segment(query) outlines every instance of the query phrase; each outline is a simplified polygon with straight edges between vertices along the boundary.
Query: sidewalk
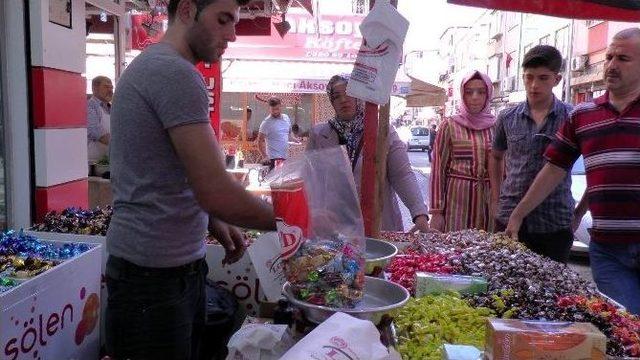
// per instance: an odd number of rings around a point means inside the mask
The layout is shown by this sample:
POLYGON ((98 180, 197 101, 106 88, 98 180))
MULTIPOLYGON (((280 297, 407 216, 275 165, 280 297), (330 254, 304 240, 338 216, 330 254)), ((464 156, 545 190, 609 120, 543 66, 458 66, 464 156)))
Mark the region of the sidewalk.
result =
MULTIPOLYGON (((412 167, 416 176, 417 182, 423 198, 428 204, 428 200, 430 195, 430 167, 424 168, 412 167)), ((410 229, 413 225, 411 216, 409 211, 398 197, 398 200, 405 230, 406 231, 410 229)))

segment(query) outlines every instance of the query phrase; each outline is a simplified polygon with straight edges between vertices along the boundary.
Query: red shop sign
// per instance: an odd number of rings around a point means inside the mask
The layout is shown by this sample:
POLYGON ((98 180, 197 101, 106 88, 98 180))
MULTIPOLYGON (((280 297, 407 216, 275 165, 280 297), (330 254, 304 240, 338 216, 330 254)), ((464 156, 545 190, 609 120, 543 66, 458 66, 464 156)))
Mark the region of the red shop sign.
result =
POLYGON ((220 139, 220 98, 222 81, 220 63, 215 63, 211 64, 207 63, 199 63, 197 66, 198 70, 202 73, 207 89, 207 93, 209 101, 209 113, 211 124, 215 132, 217 138, 220 139))
POLYGON ((229 43, 229 47, 225 53, 224 58, 284 60, 337 61, 353 62, 356 58, 362 41, 362 37, 359 27, 365 16, 351 15, 322 15, 318 25, 311 15, 302 9, 291 8, 287 14, 286 19, 292 27, 282 39, 271 23, 272 29, 270 36, 239 36, 236 42, 229 43))

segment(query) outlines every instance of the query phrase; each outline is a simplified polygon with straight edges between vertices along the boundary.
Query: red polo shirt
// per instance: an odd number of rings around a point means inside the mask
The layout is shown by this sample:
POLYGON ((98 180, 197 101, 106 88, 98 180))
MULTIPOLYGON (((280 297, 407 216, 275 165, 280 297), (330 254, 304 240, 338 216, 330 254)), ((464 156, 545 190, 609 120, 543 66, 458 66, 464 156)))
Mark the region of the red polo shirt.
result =
POLYGON ((620 113, 608 102, 608 92, 590 103, 584 103, 577 106, 568 120, 559 130, 555 141, 550 144, 545 153, 545 158, 551 163, 569 171, 576 160, 582 153, 585 164, 589 205, 593 221, 590 231, 592 241, 607 243, 640 243, 640 98, 636 100, 620 113))

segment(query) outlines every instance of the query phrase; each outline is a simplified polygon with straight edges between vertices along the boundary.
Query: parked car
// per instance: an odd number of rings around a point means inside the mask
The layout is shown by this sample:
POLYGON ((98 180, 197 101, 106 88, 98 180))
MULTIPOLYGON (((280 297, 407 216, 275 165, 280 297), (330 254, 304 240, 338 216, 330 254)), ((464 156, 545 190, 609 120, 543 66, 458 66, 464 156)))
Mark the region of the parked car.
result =
POLYGON ((429 146, 429 129, 426 127, 412 127, 411 130, 411 136, 407 142, 407 151, 415 149, 419 149, 423 151, 427 150, 429 146))
MULTIPOLYGON (((590 237, 588 230, 592 225, 592 218, 590 213, 588 210, 574 235, 574 242, 572 248, 572 254, 577 255, 588 256, 588 246, 590 241, 590 237)), ((586 189, 586 175, 584 165, 584 161, 581 155, 574 165, 571 172, 572 180, 572 184, 571 189, 572 193, 577 205, 586 189)))

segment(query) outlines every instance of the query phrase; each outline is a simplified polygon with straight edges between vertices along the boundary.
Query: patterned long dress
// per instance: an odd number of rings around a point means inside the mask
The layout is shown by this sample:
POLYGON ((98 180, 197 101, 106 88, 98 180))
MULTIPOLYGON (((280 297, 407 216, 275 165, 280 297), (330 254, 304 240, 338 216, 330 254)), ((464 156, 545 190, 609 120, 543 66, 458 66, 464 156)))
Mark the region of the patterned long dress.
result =
POLYGON ((467 128, 449 119, 441 125, 436 137, 434 147, 434 160, 432 164, 430 212, 444 214, 446 232, 468 229, 479 229, 493 231, 493 222, 489 218, 490 184, 488 170, 489 153, 494 135, 494 127, 482 130, 475 130, 467 128))

